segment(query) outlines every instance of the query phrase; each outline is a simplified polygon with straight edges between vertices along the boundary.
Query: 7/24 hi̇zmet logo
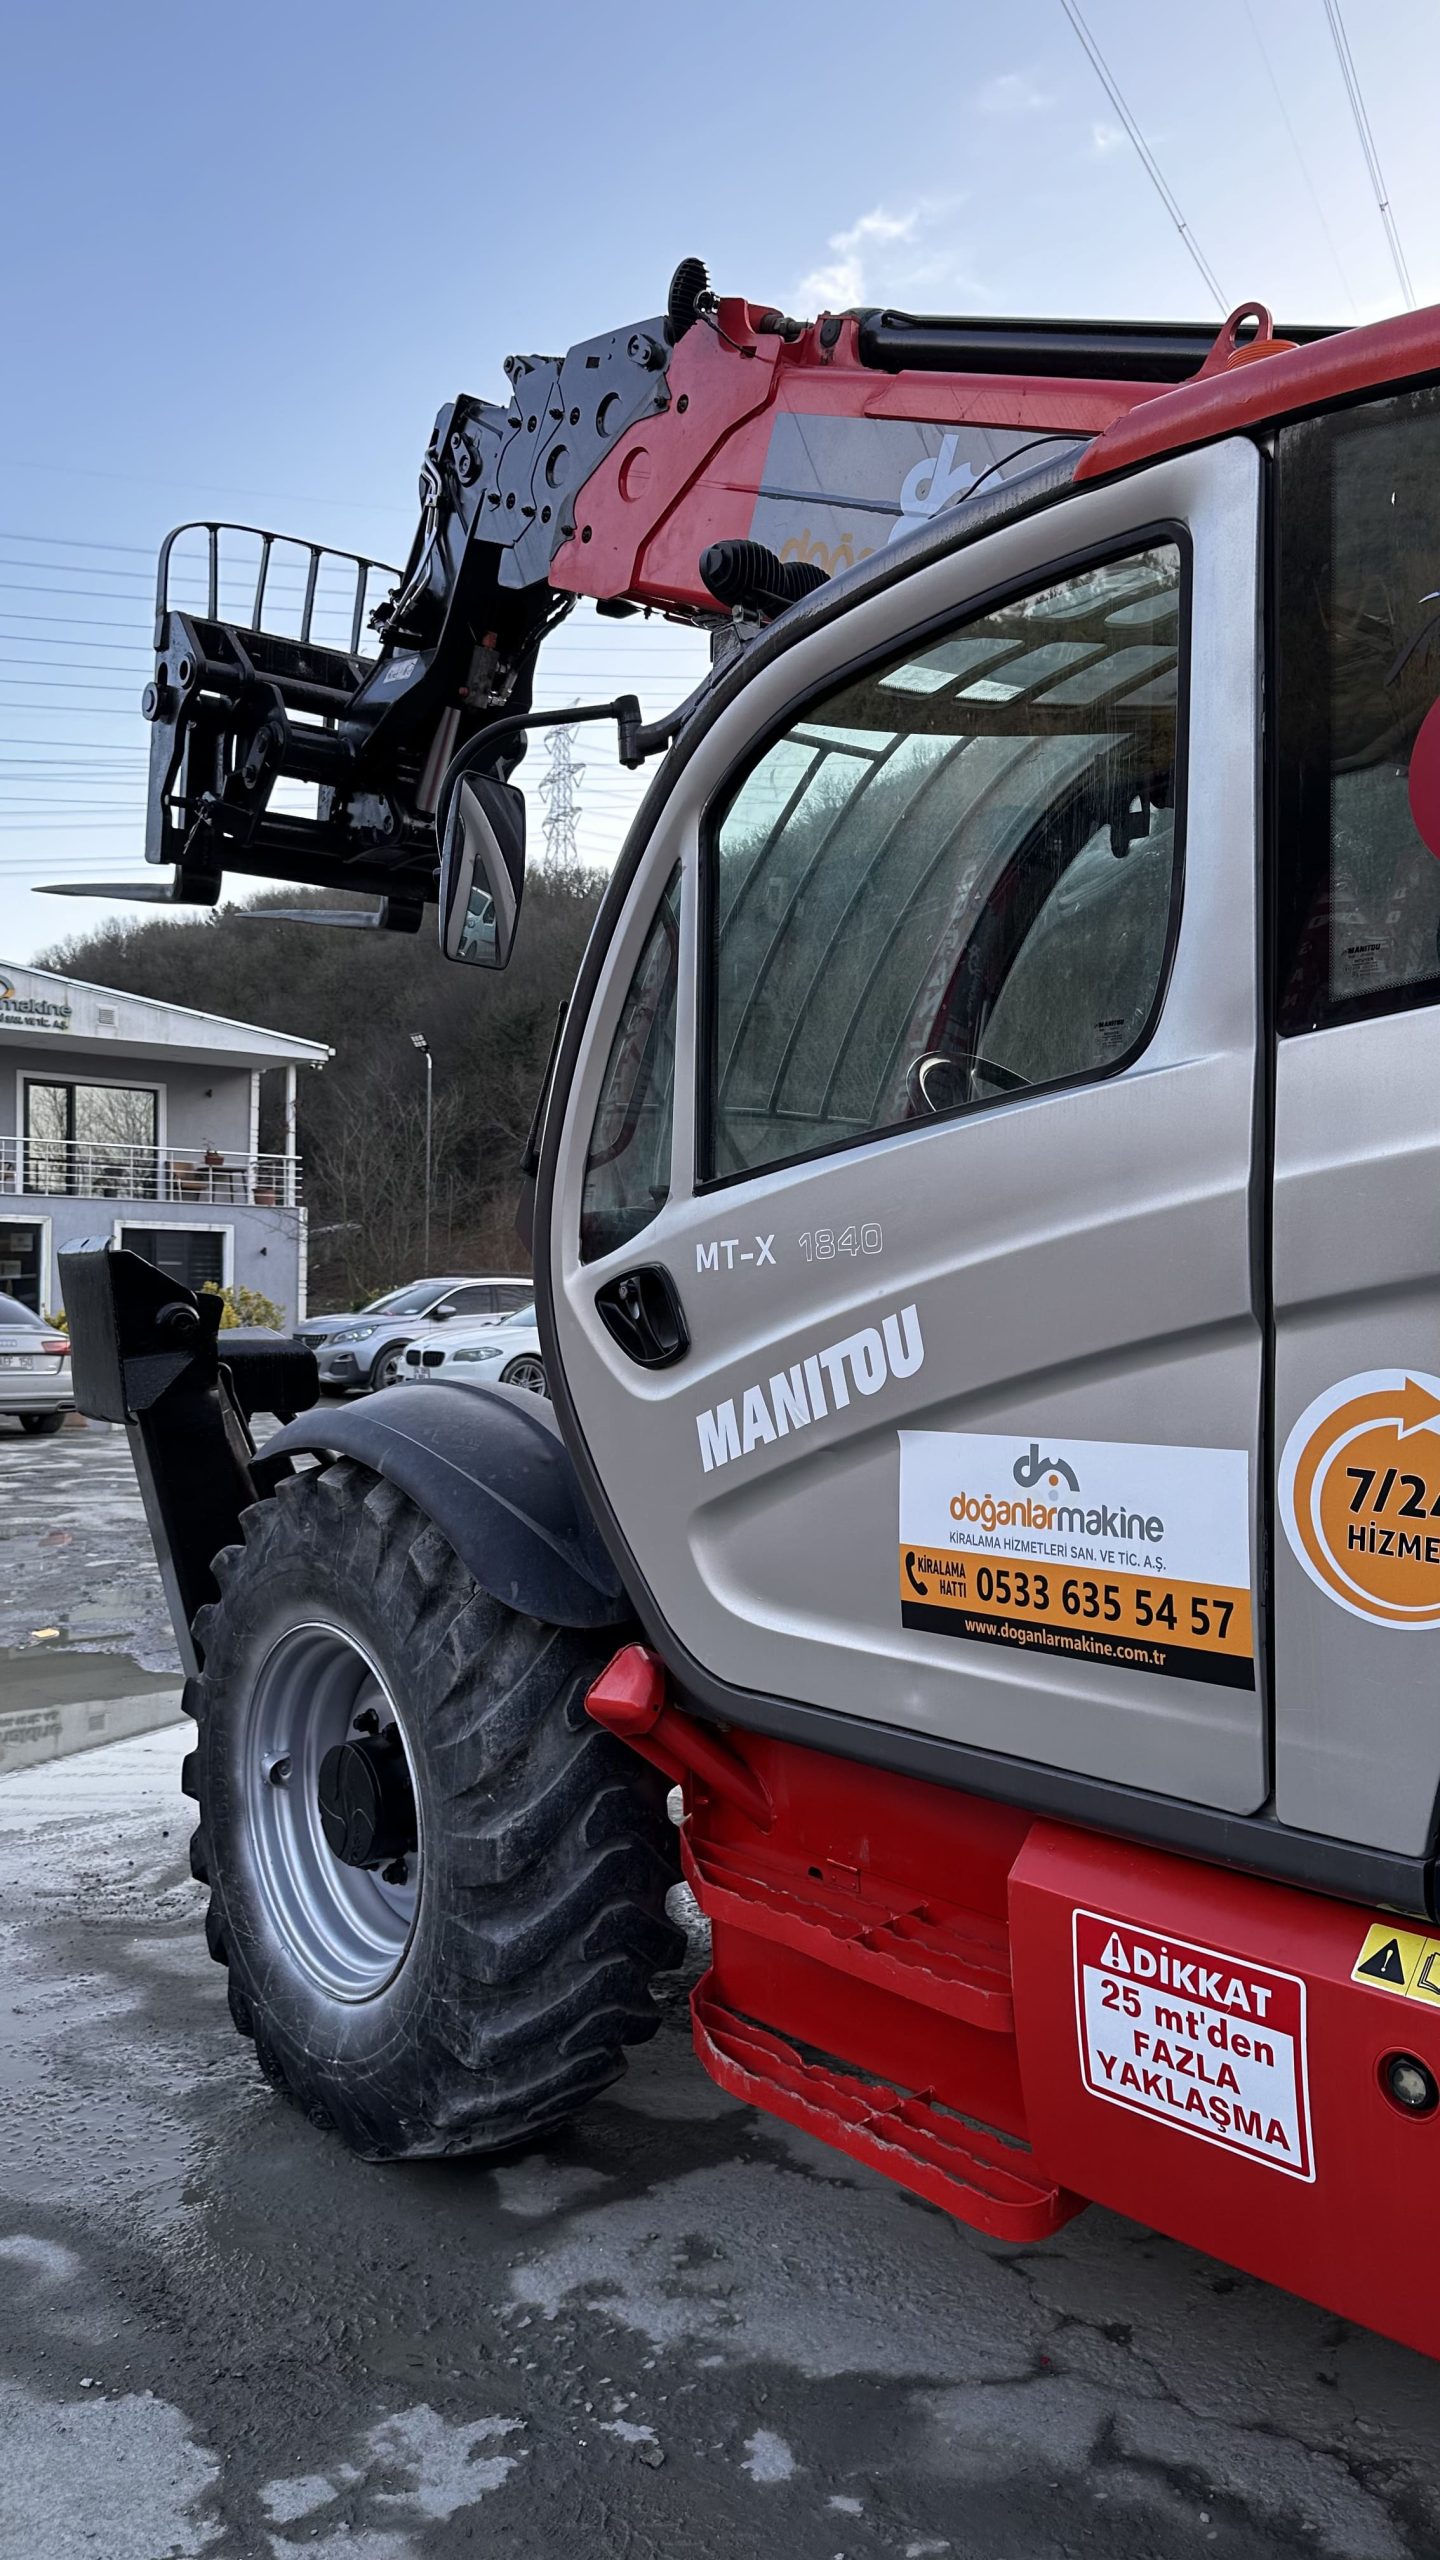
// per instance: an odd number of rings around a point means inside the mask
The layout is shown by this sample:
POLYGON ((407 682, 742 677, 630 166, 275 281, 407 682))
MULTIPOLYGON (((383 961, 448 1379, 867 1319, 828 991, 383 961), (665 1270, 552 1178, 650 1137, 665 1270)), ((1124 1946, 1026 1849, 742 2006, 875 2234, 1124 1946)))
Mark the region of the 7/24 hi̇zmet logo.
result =
POLYGON ((1287 1540, 1307 1575, 1337 1606, 1371 1624, 1422 1632, 1440 1627, 1440 1378, 1412 1369, 1378 1369, 1346 1377, 1313 1399, 1296 1421, 1286 1441, 1279 1469, 1279 1503, 1287 1540))

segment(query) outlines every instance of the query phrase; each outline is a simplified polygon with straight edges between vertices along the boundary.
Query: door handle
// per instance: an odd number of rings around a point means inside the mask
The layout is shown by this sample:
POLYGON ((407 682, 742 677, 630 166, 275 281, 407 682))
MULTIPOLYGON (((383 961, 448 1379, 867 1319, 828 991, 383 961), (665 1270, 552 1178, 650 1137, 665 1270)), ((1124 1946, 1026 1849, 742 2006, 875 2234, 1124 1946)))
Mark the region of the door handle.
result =
POLYGON ((638 1267, 606 1283, 597 1293, 595 1306, 609 1334, 629 1357, 647 1368, 664 1368, 680 1360, 688 1349, 690 1338, 683 1310, 669 1272, 657 1264, 638 1267))

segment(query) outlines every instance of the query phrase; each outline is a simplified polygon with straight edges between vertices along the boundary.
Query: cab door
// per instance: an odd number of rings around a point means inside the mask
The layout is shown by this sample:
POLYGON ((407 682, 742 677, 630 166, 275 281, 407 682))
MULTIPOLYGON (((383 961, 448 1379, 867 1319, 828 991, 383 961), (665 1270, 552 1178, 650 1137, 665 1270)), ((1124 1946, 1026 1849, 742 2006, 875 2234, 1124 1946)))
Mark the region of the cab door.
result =
POLYGON ((739 1720, 779 1721, 778 1700, 887 1727, 901 1764, 907 1736, 946 1740, 1238 1811, 1256 1807, 1269 1783, 1255 1611, 1262 1334, 1251 1226, 1257 1060, 1257 748, 1260 456, 1240 441, 1078 494, 872 592, 762 669, 690 755, 648 840, 591 998, 554 1145, 548 1229, 549 1356, 557 1392, 652 1628, 695 1693, 739 1720))
POLYGON ((1280 889, 1274 1175, 1275 1429, 1281 1520, 1275 1564, 1276 1806, 1284 1822, 1418 1856, 1430 1845, 1440 1771, 1440 841, 1440 396, 1425 389, 1285 429, 1278 448, 1279 595, 1277 857, 1280 889))

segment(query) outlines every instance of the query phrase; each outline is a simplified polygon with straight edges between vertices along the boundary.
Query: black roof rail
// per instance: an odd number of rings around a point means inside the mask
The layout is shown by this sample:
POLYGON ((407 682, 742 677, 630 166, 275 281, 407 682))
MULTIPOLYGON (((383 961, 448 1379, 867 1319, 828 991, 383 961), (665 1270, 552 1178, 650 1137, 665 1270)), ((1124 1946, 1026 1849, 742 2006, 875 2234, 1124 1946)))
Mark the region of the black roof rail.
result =
MULTIPOLYGON (((857 345, 861 363, 889 373, 907 369, 971 373, 993 372, 1179 383, 1197 373, 1215 343, 1219 324, 1010 318, 973 318, 907 314, 887 308, 858 313, 857 345)), ((1329 325, 1276 325, 1276 336, 1305 344, 1338 332, 1329 325)))

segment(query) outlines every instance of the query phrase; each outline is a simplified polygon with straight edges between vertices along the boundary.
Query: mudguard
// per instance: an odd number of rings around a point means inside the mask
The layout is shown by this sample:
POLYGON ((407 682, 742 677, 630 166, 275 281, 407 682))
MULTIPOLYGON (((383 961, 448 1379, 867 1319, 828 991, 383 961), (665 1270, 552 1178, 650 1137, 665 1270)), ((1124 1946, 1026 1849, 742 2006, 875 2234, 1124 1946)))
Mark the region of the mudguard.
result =
POLYGON ((390 1387, 353 1404, 311 1409, 266 1442, 262 1461, 308 1453, 351 1457, 400 1489, 436 1524, 485 1593, 523 1614, 571 1628, 612 1628, 628 1623, 635 1615, 593 1520, 549 1405, 528 1391, 495 1385, 466 1387, 431 1383, 390 1387))

